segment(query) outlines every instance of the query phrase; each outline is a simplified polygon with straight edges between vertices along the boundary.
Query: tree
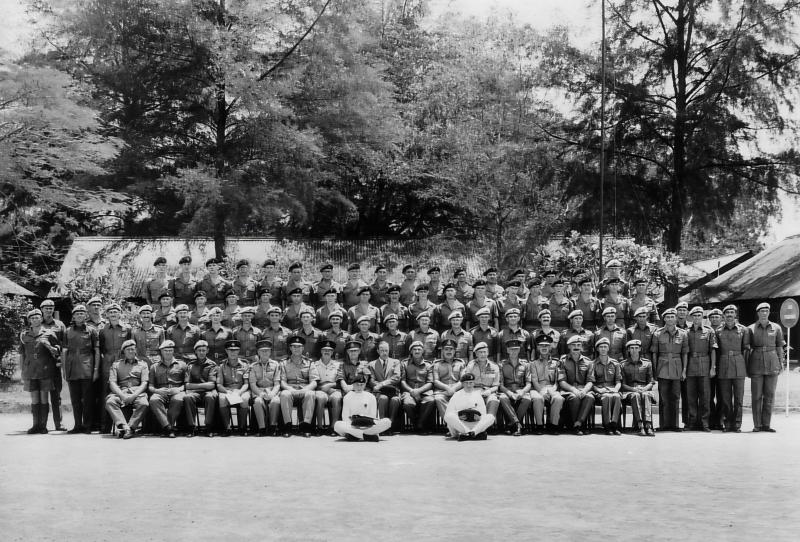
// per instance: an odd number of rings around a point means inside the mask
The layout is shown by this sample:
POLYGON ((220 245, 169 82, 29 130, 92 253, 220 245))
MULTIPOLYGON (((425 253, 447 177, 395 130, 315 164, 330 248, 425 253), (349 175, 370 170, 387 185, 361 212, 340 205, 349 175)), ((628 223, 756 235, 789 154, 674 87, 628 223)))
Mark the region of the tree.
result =
MULTIPOLYGON (((680 251, 687 229, 711 237, 731 227, 731 218, 738 205, 748 205, 764 214, 776 211, 778 190, 797 193, 800 161, 792 138, 784 136, 796 127, 789 114, 799 73, 800 48, 792 37, 800 6, 796 0, 735 0, 727 3, 708 0, 607 0, 609 19, 607 84, 609 91, 609 136, 605 142, 599 141, 598 126, 600 72, 596 57, 571 49, 550 67, 551 85, 563 87, 575 100, 576 111, 572 115, 543 126, 549 136, 577 150, 579 159, 593 167, 595 173, 571 187, 571 193, 590 192, 597 196, 597 160, 601 147, 608 157, 607 193, 619 208, 611 215, 623 232, 629 232, 647 243, 661 239, 669 251, 680 251)), ((597 224, 597 205, 584 206, 582 226, 597 224)))

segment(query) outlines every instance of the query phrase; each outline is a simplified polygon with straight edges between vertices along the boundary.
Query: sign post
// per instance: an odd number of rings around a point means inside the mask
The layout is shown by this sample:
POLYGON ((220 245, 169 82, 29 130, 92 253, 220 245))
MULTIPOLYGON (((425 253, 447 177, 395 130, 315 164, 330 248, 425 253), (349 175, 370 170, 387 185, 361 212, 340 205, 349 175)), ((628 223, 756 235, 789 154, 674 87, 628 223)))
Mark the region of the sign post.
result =
POLYGON ((789 382, 790 374, 789 370, 790 352, 791 347, 790 338, 791 328, 796 325, 800 316, 800 308, 795 300, 788 298, 782 304, 780 310, 780 315, 781 323, 787 328, 786 361, 786 391, 785 416, 789 416, 789 382))

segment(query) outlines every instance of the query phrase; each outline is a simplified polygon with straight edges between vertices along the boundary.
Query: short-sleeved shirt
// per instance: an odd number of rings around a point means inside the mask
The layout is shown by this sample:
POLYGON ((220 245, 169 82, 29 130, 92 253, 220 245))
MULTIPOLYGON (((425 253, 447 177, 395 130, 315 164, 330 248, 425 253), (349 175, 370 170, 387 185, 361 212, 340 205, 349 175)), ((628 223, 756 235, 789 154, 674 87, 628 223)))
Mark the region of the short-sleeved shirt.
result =
POLYGON ((357 340, 362 342, 361 353, 361 357, 367 361, 372 361, 378 358, 378 344, 380 337, 375 333, 369 331, 366 336, 359 332, 350 336, 350 340, 357 340))
POLYGON ((99 336, 96 329, 85 324, 78 326, 73 323, 66 331, 63 347, 66 351, 64 372, 67 380, 93 379, 94 360, 95 349, 99 348, 99 336))
POLYGON ((569 349, 567 342, 572 336, 579 336, 581 343, 581 354, 587 357, 590 357, 594 355, 594 333, 583 327, 578 331, 571 327, 570 328, 561 333, 557 348, 558 355, 568 355, 569 349))
POLYGON ((392 333, 388 331, 382 334, 379 342, 387 342, 389 346, 389 357, 399 359, 403 359, 409 356, 409 347, 411 342, 409 336, 404 331, 396 331, 392 333))
POLYGON ((240 349, 240 356, 247 358, 250 361, 254 360, 257 353, 256 343, 261 339, 261 329, 252 326, 248 329, 244 329, 241 325, 232 331, 232 336, 234 340, 238 340, 241 344, 240 349))
POLYGON ((151 366, 150 369, 149 381, 152 386, 156 388, 167 387, 167 388, 180 387, 184 385, 188 373, 186 363, 178 359, 173 359, 167 366, 161 361, 151 366))
POLYGON ((433 315, 436 305, 429 297, 424 305, 418 301, 408 306, 411 321, 410 326, 413 327, 414 323, 417 322, 417 318, 421 313, 426 312, 431 316, 431 320, 430 325, 433 326, 433 315))
POLYGON ((136 347, 137 357, 148 360, 151 365, 158 362, 160 358, 159 351, 159 347, 165 338, 165 331, 163 327, 155 325, 151 325, 149 329, 138 328, 133 331, 133 339, 136 343, 136 347))
POLYGON ((282 363, 276 360, 272 359, 265 362, 258 360, 250 365, 249 370, 248 380, 251 384, 255 384, 258 388, 265 389, 270 389, 279 384, 282 377, 282 363))
POLYGON ((200 333, 200 337, 208 343, 208 357, 219 363, 228 357, 225 350, 225 343, 233 338, 233 334, 230 328, 223 326, 216 329, 210 327, 200 333))
POLYGON ((302 303, 298 305, 289 304, 280 319, 281 324, 290 329, 299 329, 302 325, 300 317, 301 312, 309 311, 313 314, 315 314, 313 308, 305 303, 302 303))
POLYGON ((185 304, 191 307, 194 305, 194 294, 197 288, 198 281, 191 276, 187 279, 185 279, 179 275, 170 281, 169 289, 176 305, 185 304))
POLYGON ((463 317, 465 310, 465 306, 460 302, 455 300, 450 305, 446 299, 434 309, 434 315, 431 322, 431 326, 437 329, 441 333, 450 327, 449 321, 449 317, 452 312, 457 311, 461 312, 463 317))
POLYGON ((560 363, 558 359, 552 357, 546 360, 540 358, 532 361, 528 364, 528 369, 525 380, 533 385, 536 381, 541 387, 550 386, 557 386, 559 382, 566 377, 560 367, 560 363))
POLYGON ((186 327, 181 327, 179 323, 167 328, 165 335, 167 339, 172 340, 175 344, 175 349, 174 353, 175 357, 187 358, 194 355, 194 345, 201 337, 201 333, 200 328, 192 324, 187 324, 186 327))
POLYGON ((620 366, 615 360, 609 357, 605 363, 596 358, 592 365, 593 381, 596 386, 609 387, 613 387, 622 381, 620 366))
POLYGON ((757 322, 749 326, 752 351, 749 360, 749 369, 750 375, 769 375, 780 374, 782 368, 782 364, 777 351, 777 347, 785 347, 785 342, 784 337, 781 327, 773 322, 769 322, 764 326, 757 322))
POLYGON ((510 360, 505 359, 500 363, 501 381, 504 387, 511 391, 517 391, 525 387, 528 370, 529 362, 523 359, 518 359, 516 364, 512 364, 510 360))
POLYGON ((654 324, 647 323, 644 329, 643 329, 637 324, 626 329, 626 342, 632 340, 639 340, 641 343, 641 350, 642 354, 649 353, 651 350, 653 335, 657 328, 654 324))
POLYGON ((120 355, 121 347, 122 343, 132 338, 132 329, 128 324, 120 323, 113 325, 107 323, 103 328, 99 330, 99 341, 102 360, 102 366, 103 374, 107 374, 113 362, 117 360, 120 355))
POLYGON ((272 357, 278 360, 288 357, 288 347, 287 342, 292 334, 291 330, 283 326, 279 325, 277 329, 272 327, 272 326, 262 329, 262 339, 267 339, 273 342, 272 351, 272 357))
POLYGON ((340 362, 339 366, 339 370, 337 374, 337 382, 343 381, 350 386, 353 382, 356 376, 360 375, 364 375, 367 379, 371 378, 371 373, 368 366, 368 362, 365 360, 359 360, 358 363, 352 363, 348 360, 340 362))
POLYGON ((249 373, 249 366, 244 360, 238 359, 233 365, 229 364, 229 360, 226 360, 219 365, 217 370, 218 378, 218 383, 230 390, 239 389, 248 381, 249 373))
POLYGON ((298 362, 289 357, 283 362, 282 373, 282 382, 296 389, 300 389, 308 385, 313 381, 319 381, 320 378, 314 365, 309 358, 303 356, 298 362))
POLYGON ((238 303, 242 306, 255 306, 257 302, 258 284, 252 279, 248 277, 245 281, 241 281, 239 277, 238 277, 232 281, 232 288, 238 297, 238 303))
POLYGON ((687 377, 709 376, 711 366, 710 355, 717 347, 716 334, 712 328, 701 325, 699 329, 694 326, 690 326, 687 330, 689 346, 689 353, 687 369, 687 377))
POLYGON ((469 359, 469 353, 471 352, 474 345, 472 334, 463 329, 456 333, 451 328, 441 334, 441 341, 443 342, 448 339, 452 339, 456 341, 457 345, 455 351, 455 357, 463 359, 469 359))
POLYGON ((201 384, 216 381, 216 375, 218 368, 217 364, 207 357, 200 360, 196 358, 188 362, 185 383, 201 384))
POLYGON ((440 341, 440 333, 431 328, 423 332, 419 327, 409 334, 410 342, 420 341, 423 345, 423 358, 429 361, 433 361, 436 358, 440 341))
POLYGON ((342 302, 345 309, 349 309, 359 303, 359 297, 357 293, 362 287, 369 286, 365 281, 358 279, 355 284, 351 283, 349 280, 345 282, 342 288, 342 302))
POLYGON ((658 329, 654 334, 651 348, 651 352, 656 363, 656 376, 660 379, 680 380, 682 375, 683 368, 682 355, 688 354, 689 350, 688 341, 688 335, 686 331, 676 327, 671 333, 666 327, 658 329))
MULTIPOLYGON (((329 316, 332 311, 326 304, 316 310, 314 326, 323 331, 326 331, 332 327, 329 319, 329 316)), ((347 310, 337 303, 332 310, 338 310, 343 316, 340 326, 343 330, 347 330, 349 327, 349 318, 347 312, 347 310)))
POLYGON ((622 359, 624 356, 626 340, 627 335, 626 330, 615 323, 612 328, 604 325, 596 331, 593 338, 593 342, 596 343, 599 339, 604 338, 608 339, 610 343, 608 355, 612 358, 617 359, 622 359))
POLYGON ((225 301, 225 294, 231 285, 228 281, 218 276, 217 282, 213 282, 210 276, 206 275, 197 285, 197 289, 206 292, 207 306, 222 306, 225 301))
POLYGON ((442 358, 436 360, 433 365, 433 370, 432 370, 434 381, 437 381, 448 386, 452 386, 460 382, 461 375, 466 366, 465 362, 457 357, 450 361, 449 361, 442 358))
POLYGON ((584 328, 590 329, 594 328, 601 319, 601 304, 600 300, 591 295, 587 301, 582 296, 578 295, 574 300, 574 306, 576 310, 580 310, 583 314, 583 320, 582 324, 584 328))
POLYGON ((489 326, 484 330, 479 326, 475 326, 469 330, 469 331, 473 338, 473 343, 476 344, 483 342, 487 343, 490 358, 494 358, 500 350, 499 345, 499 333, 494 327, 489 326))
MULTIPOLYGON (((432 364, 423 358, 421 364, 417 364, 408 358, 401 362, 401 380, 405 382, 410 388, 415 389, 429 383, 433 384, 432 364)), ((424 395, 432 394, 432 390, 427 390, 424 395)))
POLYGON ((745 378, 747 371, 745 361, 745 352, 750 349, 751 339, 751 335, 749 329, 736 322, 732 328, 725 325, 716 330, 717 340, 718 345, 717 376, 720 379, 724 379, 745 378))
POLYGON ((588 382, 592 381, 592 361, 588 358, 582 355, 576 362, 570 355, 566 355, 561 358, 560 363, 563 378, 559 378, 571 386, 579 388, 584 387, 588 382))
POLYGON ((337 383, 337 376, 339 372, 339 366, 340 362, 332 359, 329 363, 325 363, 320 359, 313 363, 319 378, 319 384, 332 383, 337 383))
POLYGON ((506 343, 512 339, 516 339, 522 341, 520 357, 525 359, 533 348, 531 333, 520 326, 515 331, 507 327, 499 331, 498 340, 501 358, 508 358, 508 353, 506 343))
POLYGON ((500 380, 500 370, 498 365, 494 362, 490 360, 482 367, 476 360, 472 360, 465 368, 465 372, 472 373, 475 377, 475 387, 481 389, 485 389, 499 386, 500 380))
POLYGON ((56 365, 57 359, 47 347, 45 343, 53 347, 60 347, 57 336, 51 330, 41 327, 36 334, 30 329, 23 331, 20 335, 21 371, 23 380, 51 379, 55 377, 57 373, 56 365))
POLYGON ((479 323, 476 314, 481 309, 486 308, 490 311, 490 317, 489 324, 493 324, 495 319, 500 317, 499 316, 497 305, 495 301, 487 297, 485 297, 481 303, 475 298, 471 299, 466 306, 465 322, 463 326, 468 327, 477 326, 479 323))
POLYGON ((356 304, 348 309, 348 322, 350 332, 355 333, 359 331, 357 322, 360 317, 367 316, 370 322, 369 331, 373 333, 376 333, 378 329, 378 321, 380 317, 380 310, 377 306, 369 305, 365 310, 360 304, 356 304))
POLYGON ((396 316, 398 320, 398 329, 403 332, 407 332, 412 328, 411 314, 408 308, 400 304, 393 306, 388 303, 383 305, 380 310, 381 323, 388 315, 392 314, 396 316))
POLYGON ((317 359, 321 356, 320 347, 320 343, 324 337, 324 333, 317 328, 312 326, 311 330, 307 332, 301 327, 294 330, 293 334, 304 338, 305 342, 303 346, 303 355, 312 359, 317 359))
POLYGON ((524 316, 525 306, 524 301, 518 296, 513 300, 507 296, 496 301, 499 317, 501 330, 507 326, 507 321, 505 315, 506 311, 512 308, 517 308, 520 312, 520 318, 519 323, 521 326, 524 321, 524 316))
POLYGON ((654 322, 658 319, 656 305, 655 301, 649 297, 645 296, 643 300, 639 300, 634 296, 629 301, 631 315, 635 314, 636 310, 642 307, 646 308, 648 312, 648 322, 654 322))
POLYGON ((348 338, 348 334, 343 329, 339 329, 338 332, 333 330, 333 328, 330 328, 324 332, 322 338, 324 340, 329 340, 335 343, 333 358, 337 360, 341 360, 345 358, 346 352, 345 346, 348 338))
POLYGON ((109 383, 115 383, 122 389, 132 390, 144 383, 149 382, 149 367, 147 361, 136 358, 132 360, 122 359, 114 362, 111 367, 109 373, 109 383))
POLYGON ((47 322, 42 321, 41 327, 49 330, 54 333, 60 344, 64 344, 67 329, 64 323, 60 320, 54 318, 47 322))

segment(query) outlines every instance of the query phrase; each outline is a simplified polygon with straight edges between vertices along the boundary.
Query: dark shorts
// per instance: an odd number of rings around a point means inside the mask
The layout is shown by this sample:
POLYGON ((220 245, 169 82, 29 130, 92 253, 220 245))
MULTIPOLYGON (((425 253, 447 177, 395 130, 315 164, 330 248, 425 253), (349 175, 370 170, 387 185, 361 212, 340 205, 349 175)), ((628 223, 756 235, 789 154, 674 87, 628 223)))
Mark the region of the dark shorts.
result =
POLYGON ((47 392, 51 391, 55 389, 52 379, 24 379, 24 391, 35 392, 39 391, 42 392, 47 392))

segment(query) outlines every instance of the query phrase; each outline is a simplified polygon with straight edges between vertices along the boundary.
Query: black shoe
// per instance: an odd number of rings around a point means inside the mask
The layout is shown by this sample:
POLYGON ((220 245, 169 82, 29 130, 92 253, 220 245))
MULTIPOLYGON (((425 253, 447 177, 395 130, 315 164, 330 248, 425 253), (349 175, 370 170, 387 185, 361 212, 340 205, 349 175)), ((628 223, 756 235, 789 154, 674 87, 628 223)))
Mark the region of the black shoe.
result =
MULTIPOLYGON (((513 433, 511 434, 514 436, 521 436, 522 434, 522 428, 521 424, 517 423, 515 426, 515 429, 513 433)), ((536 434, 540 434, 542 433, 538 433, 536 434)))
POLYGON ((728 428, 724 426, 723 425, 720 429, 723 433, 728 432, 728 428))
POLYGON ((126 428, 122 437, 123 439, 127 440, 132 438, 136 435, 135 434, 134 430, 130 428, 126 428))
POLYGON ((463 441, 472 440, 472 438, 469 433, 465 433, 463 434, 459 434, 457 438, 457 441, 461 442, 463 441))
POLYGON ((708 427, 704 427, 700 430, 703 432, 711 432, 711 429, 708 427))
POLYGON ((357 442, 361 440, 355 436, 348 433, 346 433, 345 436, 346 441, 357 442))
POLYGON ((191 438, 195 437, 197 433, 195 428, 192 428, 187 431, 186 436, 187 438, 191 438))
POLYGON ((60 423, 55 426, 54 431, 61 432, 65 432, 68 430, 60 423))
POLYGON ((475 435, 473 438, 474 440, 483 441, 487 440, 488 436, 487 432, 485 431, 475 435))
POLYGON ((291 433, 288 429, 284 429, 282 436, 285 438, 289 438, 291 437, 291 433))
POLYGON ((231 436, 232 432, 230 428, 225 428, 227 429, 223 429, 219 436, 223 437, 227 437, 231 436))
POLYGON ((380 440, 379 436, 377 435, 372 435, 364 434, 363 437, 364 441, 375 442, 379 442, 380 440))
POLYGON ((209 438, 213 438, 218 435, 216 433, 209 429, 206 433, 206 436, 209 438))
POLYGON ((777 431, 769 426, 762 426, 761 430, 765 432, 776 433, 777 431))
POLYGON ((675 427, 671 429, 673 430, 671 431, 676 432, 684 432, 684 429, 680 427, 675 427))
POLYGON ((84 432, 83 428, 78 427, 74 427, 73 429, 67 431, 67 433, 72 435, 77 434, 83 433, 84 432))

